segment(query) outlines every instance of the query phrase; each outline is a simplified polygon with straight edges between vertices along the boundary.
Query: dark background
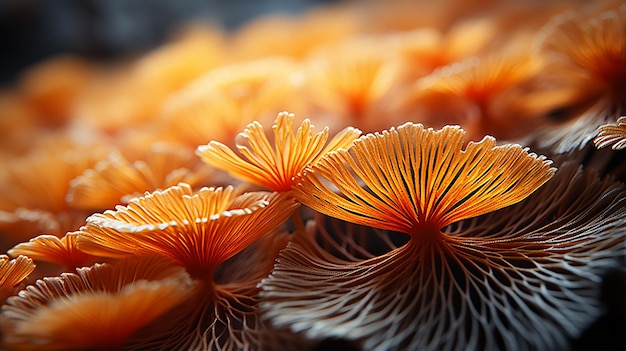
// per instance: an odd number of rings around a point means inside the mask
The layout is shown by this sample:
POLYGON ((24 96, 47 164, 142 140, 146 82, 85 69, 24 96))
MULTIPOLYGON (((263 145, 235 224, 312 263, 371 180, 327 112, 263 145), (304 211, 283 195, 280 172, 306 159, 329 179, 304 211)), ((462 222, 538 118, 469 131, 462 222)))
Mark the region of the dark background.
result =
POLYGON ((55 54, 62 53, 76 53, 92 59, 105 60, 132 54, 138 54, 162 44, 181 25, 189 21, 206 21, 220 25, 229 30, 235 29, 247 21, 257 16, 272 13, 299 13, 313 6, 338 2, 333 0, 113 0, 0 0, 0 85, 11 85, 22 70, 55 54))

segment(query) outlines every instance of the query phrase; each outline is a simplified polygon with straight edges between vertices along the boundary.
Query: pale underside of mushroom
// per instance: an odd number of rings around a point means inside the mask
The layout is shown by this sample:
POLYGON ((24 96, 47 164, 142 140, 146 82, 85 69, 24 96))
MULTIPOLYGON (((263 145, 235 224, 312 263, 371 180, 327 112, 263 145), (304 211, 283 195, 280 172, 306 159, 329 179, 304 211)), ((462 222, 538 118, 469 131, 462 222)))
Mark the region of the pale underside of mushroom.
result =
POLYGON ((561 167, 556 177, 521 203, 488 214, 444 227, 442 242, 434 243, 396 245, 388 240, 389 233, 347 225, 350 230, 324 229, 324 222, 309 226, 309 231, 297 236, 279 256, 274 272, 261 283, 261 312, 276 328, 290 330, 313 340, 336 338, 358 341, 365 350, 442 350, 493 349, 544 350, 562 349, 602 312, 597 297, 601 274, 618 265, 626 249, 626 202, 622 185, 580 169, 573 163, 561 167), (381 246, 384 253, 372 253, 363 230, 372 238, 388 243, 381 246))

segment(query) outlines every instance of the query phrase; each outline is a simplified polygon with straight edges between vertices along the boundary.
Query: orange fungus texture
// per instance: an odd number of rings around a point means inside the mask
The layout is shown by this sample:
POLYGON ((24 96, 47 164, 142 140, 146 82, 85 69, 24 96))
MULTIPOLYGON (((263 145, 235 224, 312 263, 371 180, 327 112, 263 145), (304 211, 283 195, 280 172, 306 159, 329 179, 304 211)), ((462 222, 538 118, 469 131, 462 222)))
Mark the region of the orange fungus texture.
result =
POLYGON ((305 204, 325 214, 348 221, 377 228, 397 231, 417 236, 421 228, 433 228, 438 230, 454 222, 487 213, 519 202, 552 177, 555 171, 544 157, 535 155, 518 145, 497 146, 493 137, 486 137, 478 143, 471 142, 464 147, 464 131, 457 127, 445 127, 438 131, 427 129, 418 124, 408 123, 395 129, 380 133, 366 135, 358 140, 350 151, 341 150, 326 157, 310 168, 302 178, 297 189, 297 198, 305 204), (321 181, 325 178, 339 189, 339 194, 332 191, 321 181))
MULTIPOLYGON (((622 334, 611 330, 626 330, 623 280, 610 278, 626 275, 626 56, 626 4, 624 0, 566 1, 391 0, 387 1, 336 1, 304 12, 259 17, 232 29, 200 20, 181 24, 160 46, 113 60, 70 54, 47 58, 23 70, 0 94, 0 349, 21 350, 307 351, 348 348, 367 351, 542 350, 626 348, 622 334)), ((213 14, 266 8, 204 1, 213 14)), ((80 35, 120 33, 103 25, 127 21, 102 21, 97 10, 87 20, 100 28, 80 35)), ((7 36, 23 35, 8 22, 7 36)), ((21 46, 40 45, 40 41, 20 40, 21 46)), ((168 6, 189 6, 189 1, 172 1, 168 6)))

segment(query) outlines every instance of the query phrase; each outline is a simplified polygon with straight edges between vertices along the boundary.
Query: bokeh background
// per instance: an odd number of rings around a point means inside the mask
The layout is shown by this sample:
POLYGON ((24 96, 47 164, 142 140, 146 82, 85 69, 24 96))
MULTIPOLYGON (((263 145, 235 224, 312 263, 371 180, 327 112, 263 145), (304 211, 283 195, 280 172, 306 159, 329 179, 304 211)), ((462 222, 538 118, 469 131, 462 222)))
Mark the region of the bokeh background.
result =
POLYGON ((210 23, 230 30, 235 30, 252 19, 266 14, 298 14, 315 6, 335 3, 339 0, 241 0, 231 1, 207 0, 0 0, 0 84, 9 85, 16 80, 21 71, 55 54, 73 53, 95 60, 112 60, 139 54, 156 47, 164 42, 183 25, 192 22, 210 23))

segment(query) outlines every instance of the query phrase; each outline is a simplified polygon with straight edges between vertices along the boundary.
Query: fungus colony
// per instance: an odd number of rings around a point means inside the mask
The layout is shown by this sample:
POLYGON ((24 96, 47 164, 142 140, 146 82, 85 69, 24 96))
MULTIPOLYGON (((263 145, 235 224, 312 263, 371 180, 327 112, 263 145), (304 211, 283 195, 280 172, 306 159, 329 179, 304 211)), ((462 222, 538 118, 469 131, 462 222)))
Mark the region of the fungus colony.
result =
POLYGON ((581 350, 595 344, 590 333, 598 321, 613 321, 601 338, 609 345, 624 345, 626 246, 626 163, 622 149, 626 146, 626 4, 618 1, 480 2, 453 0, 444 2, 341 2, 291 17, 265 16, 231 32, 214 26, 191 25, 165 45, 125 63, 97 63, 75 56, 54 57, 24 72, 15 86, 0 93, 1 173, 0 180, 0 283, 2 348, 10 350, 315 350, 345 343, 358 350, 581 350))

